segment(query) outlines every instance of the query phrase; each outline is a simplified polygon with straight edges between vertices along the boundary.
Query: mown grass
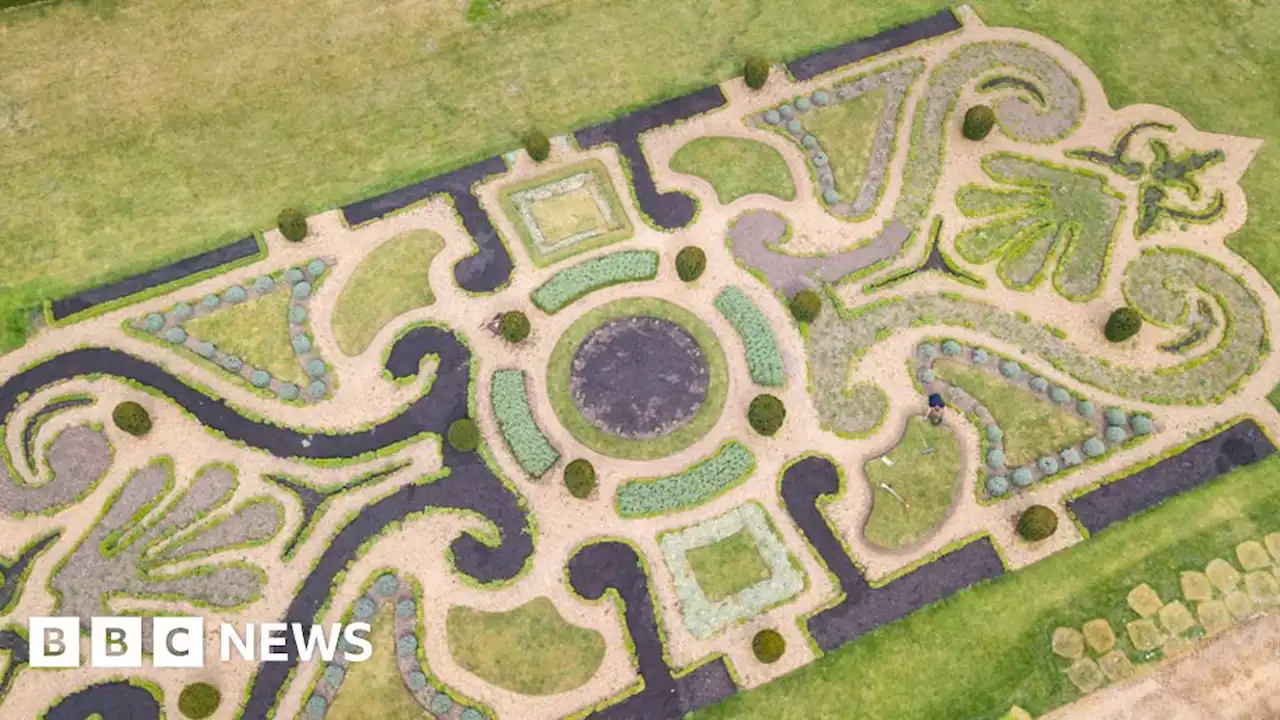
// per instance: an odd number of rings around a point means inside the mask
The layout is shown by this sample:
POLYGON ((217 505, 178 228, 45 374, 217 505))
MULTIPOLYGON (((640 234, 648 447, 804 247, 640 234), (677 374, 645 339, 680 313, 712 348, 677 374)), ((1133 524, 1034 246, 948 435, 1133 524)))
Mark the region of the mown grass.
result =
POLYGON ((688 551, 687 558, 698 586, 710 601, 717 602, 769 578, 771 573, 759 551, 751 534, 743 529, 726 538, 688 551))
POLYGON ((274 377, 303 386, 309 382, 301 362, 292 347, 288 316, 291 295, 285 290, 278 290, 253 301, 222 308, 208 315, 189 320, 185 325, 188 332, 198 339, 210 342, 219 349, 240 358, 246 364, 266 370, 274 377))
POLYGON ((1128 649, 1122 625, 1138 617, 1124 605, 1127 592, 1139 583, 1149 583, 1163 599, 1179 596, 1179 571, 1204 568, 1215 556, 1230 559, 1236 543, 1280 530, 1279 456, 1237 471, 1102 532, 1087 541, 1021 570, 962 592, 862 638, 789 675, 694 714, 695 720, 768 717, 780 720, 857 717, 863 720, 952 720, 995 720, 1016 703, 1037 716, 1080 697, 1063 672, 1065 663, 1051 653, 1050 640, 1054 627, 1079 627, 1092 618, 1105 617, 1117 631, 1122 649, 1128 649))
POLYGON ((355 356, 367 349, 375 336, 385 325, 396 317, 417 308, 432 304, 435 299, 429 283, 428 273, 432 260, 444 247, 444 239, 432 231, 412 231, 391 239, 373 251, 362 261, 343 288, 335 307, 332 321, 335 338, 342 352, 349 356, 355 356))
POLYGON ((728 204, 741 197, 753 194, 764 194, 791 201, 795 196, 795 184, 785 160, 777 150, 766 144, 757 141, 726 137, 703 137, 682 146, 672 157, 669 164, 674 171, 699 177, 708 181, 714 187, 720 204, 728 204))
POLYGON ((394 605, 384 605, 378 611, 371 623, 369 636, 373 649, 372 656, 364 662, 350 664, 347 674, 325 716, 329 720, 362 720, 373 717, 384 718, 425 718, 430 717, 406 687, 400 673, 396 656, 396 639, 394 631, 394 605))
POLYGON ((828 155, 835 180, 835 188, 847 203, 856 199, 865 180, 875 134, 888 98, 886 90, 878 90, 852 99, 812 110, 804 119, 804 127, 817 138, 824 152, 828 155))
POLYGON ((934 426, 928 420, 916 417, 909 419, 901 442, 885 455, 894 464, 886 465, 879 456, 867 462, 864 471, 873 495, 873 506, 862 531, 868 541, 881 547, 894 549, 903 547, 917 541, 938 524, 955 498, 960 479, 961 460, 959 443, 953 432, 944 425, 934 426), (884 486, 891 488, 899 497, 886 490, 884 486))

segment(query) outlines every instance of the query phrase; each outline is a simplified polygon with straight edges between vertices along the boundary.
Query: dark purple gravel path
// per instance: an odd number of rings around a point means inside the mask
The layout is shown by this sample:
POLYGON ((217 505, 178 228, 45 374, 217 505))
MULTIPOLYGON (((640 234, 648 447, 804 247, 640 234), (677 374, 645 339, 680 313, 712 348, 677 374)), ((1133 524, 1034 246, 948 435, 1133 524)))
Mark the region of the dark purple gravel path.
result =
POLYGON ((952 12, 945 9, 929 17, 892 28, 871 37, 851 42, 789 62, 786 68, 797 81, 804 81, 816 76, 910 44, 958 30, 962 27, 952 12))

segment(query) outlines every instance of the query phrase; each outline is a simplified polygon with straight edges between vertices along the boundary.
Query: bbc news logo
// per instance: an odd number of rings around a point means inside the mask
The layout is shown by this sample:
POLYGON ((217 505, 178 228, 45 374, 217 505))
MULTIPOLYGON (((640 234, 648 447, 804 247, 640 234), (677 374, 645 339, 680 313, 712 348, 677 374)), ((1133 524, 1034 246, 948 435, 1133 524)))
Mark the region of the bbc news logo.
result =
MULTIPOLYGON (((317 657, 328 664, 342 651, 345 662, 363 662, 371 657, 372 645, 368 639, 369 623, 334 624, 326 626, 295 623, 247 623, 243 629, 223 622, 219 629, 220 661, 231 662, 234 655, 251 662, 284 662, 289 660, 285 650, 291 636, 299 659, 305 662, 317 657)), ((151 647, 152 668, 200 668, 205 666, 205 634, 203 617, 150 617, 152 633, 151 647)), ((143 668, 143 617, 92 617, 90 624, 90 667, 143 668)), ((76 617, 31 617, 29 621, 29 665, 38 668, 75 668, 81 666, 80 619, 76 617)))

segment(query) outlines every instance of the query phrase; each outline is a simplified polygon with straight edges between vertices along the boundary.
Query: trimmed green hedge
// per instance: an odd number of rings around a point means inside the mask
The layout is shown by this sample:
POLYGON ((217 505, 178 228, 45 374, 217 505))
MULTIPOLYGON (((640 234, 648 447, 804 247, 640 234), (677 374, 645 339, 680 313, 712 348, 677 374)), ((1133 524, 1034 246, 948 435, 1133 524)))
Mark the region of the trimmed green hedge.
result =
POLYGON ((616 511, 623 517, 642 517, 662 514, 691 508, 703 504, 746 479, 755 468, 754 457, 748 449, 739 443, 731 441, 720 448, 716 454, 675 475, 629 481, 618 488, 615 498, 616 511))
POLYGON ((522 469, 533 478, 540 478, 556 463, 560 456, 557 450, 551 445, 534 420, 526 392, 526 374, 519 370, 499 370, 494 373, 491 380, 491 404, 504 440, 522 469))
POLYGON ((151 417, 145 408, 136 402, 128 401, 118 404, 114 409, 112 415, 114 424, 120 429, 129 434, 138 437, 148 434, 152 428, 151 417))
POLYGON ((781 387, 784 383, 784 366, 778 342, 767 319, 755 304, 737 287, 728 287, 721 291, 714 300, 715 307, 734 327, 741 338, 746 349, 746 359, 752 382, 765 387, 781 387))
POLYGON ((473 452, 478 448, 480 437, 478 427, 473 419, 464 417, 453 422, 447 430, 447 440, 454 449, 461 452, 473 452))
POLYGON ((184 687, 180 693, 178 702, 179 710, 184 716, 193 720, 200 720, 212 716, 219 707, 221 699, 220 691, 211 684, 203 682, 197 682, 184 687))
POLYGON ((621 283, 653 279, 657 274, 659 262, 658 254, 651 251, 624 251, 599 257, 559 271, 533 291, 531 299, 538 308, 550 314, 554 314, 589 293, 621 283))
POLYGON ((587 499, 595 489, 597 482, 597 477, 593 465, 585 459, 576 459, 566 465, 564 472, 564 483, 570 494, 574 497, 580 499, 587 499))

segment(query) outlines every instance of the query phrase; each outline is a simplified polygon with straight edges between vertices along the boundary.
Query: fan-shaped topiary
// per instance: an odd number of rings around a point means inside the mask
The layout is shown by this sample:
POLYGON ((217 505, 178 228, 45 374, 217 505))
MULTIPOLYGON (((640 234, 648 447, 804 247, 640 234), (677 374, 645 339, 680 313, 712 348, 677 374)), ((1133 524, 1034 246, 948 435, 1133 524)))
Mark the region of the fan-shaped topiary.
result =
POLYGON ((1005 467, 1006 459, 1004 452, 999 449, 993 449, 988 452, 986 460, 988 466, 995 469, 999 469, 1005 467))
POLYGON ((1084 452, 1087 456, 1093 458, 1099 457, 1106 453, 1106 446, 1101 440, 1095 437, 1087 439, 1083 445, 1084 452))
POLYGON ((479 430, 473 419, 464 417, 452 422, 447 431, 447 439, 451 447, 460 452, 470 452, 475 451, 479 443, 479 430))
POLYGON ((1109 317, 1104 329, 1104 334, 1109 341, 1118 343, 1127 340, 1137 334, 1141 329, 1143 322, 1141 315, 1131 307, 1122 307, 1113 311, 1109 317))
POLYGON ((685 282, 691 282, 699 278, 706 268, 706 254, 701 248, 694 246, 688 246, 681 249, 677 254, 675 264, 678 277, 685 282))
POLYGON ((306 216, 300 211, 293 208, 288 208, 280 212, 278 219, 279 230, 286 239, 292 242, 300 242, 308 235, 308 227, 306 216))
POLYGON ((993 110, 985 105, 976 105, 969 108, 965 113, 962 125, 962 132, 965 138, 975 141, 983 140, 988 136, 994 126, 995 118, 993 110))
POLYGON ((113 410, 112 417, 114 424, 121 430, 136 437, 145 436, 152 429, 152 422, 148 411, 137 402, 127 401, 119 404, 113 410))
POLYGON ((522 139, 522 143, 526 151, 535 162, 543 162, 549 157, 550 151, 550 141, 546 134, 539 130, 535 129, 527 133, 522 139))
POLYGON ((767 664, 775 662, 785 653, 786 643, 781 634, 771 629, 765 629, 756 633, 752 640, 752 649, 755 656, 760 662, 767 664))
POLYGON ((750 56, 744 64, 744 79, 747 86, 752 89, 757 90, 764 86, 768 78, 770 71, 770 66, 768 61, 764 57, 758 56, 750 56))
POLYGON ((807 323, 812 322, 818 315, 821 309, 821 299, 817 292, 810 290, 802 290, 793 296, 790 303, 790 310, 793 316, 797 321, 807 323))
POLYGON ((184 687, 180 693, 178 701, 179 710, 185 716, 194 720, 202 720, 213 715, 219 707, 221 699, 220 691, 211 684, 204 682, 196 682, 184 687))
POLYGON ((1060 464, 1058 458, 1053 456, 1043 456, 1037 461, 1037 465, 1043 474, 1048 475, 1056 474, 1060 468, 1060 464))
POLYGON ((576 459, 566 465, 564 472, 564 483, 570 494, 575 498, 584 499, 588 497, 596 487, 596 473, 591 463, 584 459, 576 459))
POLYGON ((942 343, 941 348, 943 354, 947 356, 957 356, 964 350, 960 343, 954 340, 947 340, 942 343))
POLYGON ((1021 467, 1014 470, 1010 475, 1013 484, 1019 487, 1026 487, 1032 484, 1034 477, 1030 469, 1025 467, 1021 467))
POLYGON ((520 311, 510 311, 503 314, 500 323, 500 331, 503 338, 509 343, 519 343, 526 339, 531 331, 531 325, 527 315, 520 311))
POLYGON ((989 495, 995 497, 1004 496, 1009 490, 1009 482, 1005 476, 995 475, 986 478, 985 485, 989 495))
POLYGON ((1033 542, 1043 540, 1054 534, 1058 525, 1058 518, 1052 509, 1042 505, 1032 505, 1022 512, 1017 524, 1017 531, 1023 539, 1033 542))
POLYGON ((1151 420, 1148 416, 1140 415, 1133 415, 1130 420, 1130 427, 1135 435, 1149 435, 1153 430, 1153 425, 1151 420))
POLYGON ((748 418, 750 426, 758 433, 765 436, 773 436, 782 425, 786 416, 786 410, 782 401, 775 396, 768 394, 762 394, 755 397, 751 402, 748 409, 748 418))
POLYGON ((1124 428, 1116 426, 1108 426, 1104 432, 1107 442, 1114 444, 1118 444, 1124 442, 1128 436, 1126 431, 1124 428))

